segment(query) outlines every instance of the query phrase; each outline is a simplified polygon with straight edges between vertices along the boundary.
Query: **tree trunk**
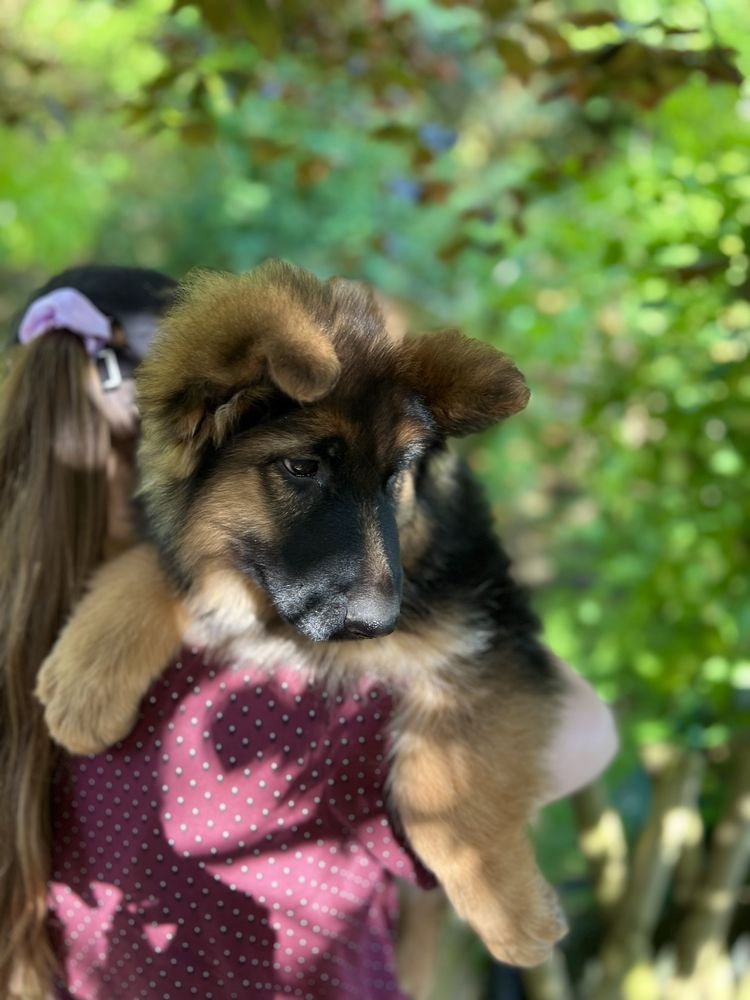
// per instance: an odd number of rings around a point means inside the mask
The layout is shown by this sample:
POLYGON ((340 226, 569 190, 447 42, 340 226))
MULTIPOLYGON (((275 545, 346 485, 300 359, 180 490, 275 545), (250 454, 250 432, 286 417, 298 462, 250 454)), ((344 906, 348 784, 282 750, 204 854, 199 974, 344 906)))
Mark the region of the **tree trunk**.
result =
POLYGON ((677 938, 678 981, 689 980, 700 984, 701 991, 714 1000, 727 994, 725 984, 728 963, 727 938, 738 894, 750 861, 750 744, 745 743, 736 749, 727 803, 723 816, 715 829, 705 869, 692 905, 684 921, 677 938))
POLYGON ((658 1000, 661 992, 652 955, 653 934, 665 901, 669 883, 691 826, 691 819, 695 811, 703 769, 703 758, 696 753, 679 751, 671 747, 652 747, 646 752, 644 762, 653 777, 653 800, 647 820, 635 846, 627 888, 614 914, 602 950, 602 972, 594 994, 597 1000, 658 1000))
POLYGON ((560 950, 555 949, 550 957, 539 967, 523 970, 522 977, 525 992, 529 1000, 574 1000, 574 994, 567 970, 564 956, 560 950))
POLYGON ((628 868, 628 852, 625 834, 621 818, 609 802, 603 782, 597 780, 573 796, 572 802, 578 833, 579 846, 589 866, 595 898, 604 921, 607 925, 623 897, 627 880, 628 868))

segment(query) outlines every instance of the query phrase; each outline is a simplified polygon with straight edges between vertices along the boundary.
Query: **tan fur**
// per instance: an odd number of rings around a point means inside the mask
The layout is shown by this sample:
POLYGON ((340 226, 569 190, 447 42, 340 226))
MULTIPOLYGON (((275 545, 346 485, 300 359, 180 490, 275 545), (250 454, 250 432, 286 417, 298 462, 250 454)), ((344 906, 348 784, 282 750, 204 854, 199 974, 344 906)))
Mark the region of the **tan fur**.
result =
POLYGON ((475 623, 470 612, 458 608, 446 610, 437 621, 425 621, 408 632, 396 631, 387 636, 354 644, 328 643, 308 644, 316 657, 331 669, 346 672, 356 671, 376 677, 400 689, 408 687, 413 692, 415 701, 430 708, 441 706, 455 697, 462 680, 458 664, 485 650, 488 644, 487 636, 475 623))
POLYGON ((89 592, 78 605, 72 624, 63 630, 38 675, 36 695, 46 707, 45 717, 53 739, 74 753, 94 753, 118 740, 132 728, 142 696, 179 647, 187 625, 185 609, 165 580, 154 551, 149 546, 139 546, 107 565, 95 575, 89 592))
MULTIPOLYGON (((168 322, 145 368, 140 390, 145 433, 140 455, 150 513, 175 546, 190 587, 179 601, 154 554, 144 545, 103 570, 63 633, 41 673, 38 689, 54 738, 75 752, 97 752, 128 733, 141 697, 184 639, 225 655, 248 656, 271 669, 280 661, 293 662, 336 684, 359 672, 383 679, 398 689, 400 707, 393 723, 394 750, 391 793, 412 844, 443 885, 456 908, 478 932, 496 958, 526 966, 541 961, 565 929, 553 894, 537 870, 525 828, 542 795, 545 779, 540 763, 555 720, 555 707, 522 681, 508 650, 489 650, 491 637, 464 600, 448 606, 411 628, 359 643, 311 642, 275 616, 265 595, 234 566, 233 544, 239 530, 251 526, 257 537, 274 539, 282 509, 259 490, 251 464, 279 447, 302 448, 305 440, 289 431, 259 431, 214 478, 212 490, 195 505, 186 525, 174 518, 172 486, 189 476, 205 443, 227 437, 246 408, 260 404, 269 378, 299 401, 322 397, 340 375, 336 346, 357 334, 377 352, 390 343, 371 296, 345 281, 322 284, 277 264, 244 278, 200 275, 168 322), (480 672, 473 665, 491 653, 501 661, 501 669, 480 672)), ((494 350, 452 332, 399 344, 399 374, 425 397, 442 431, 459 435, 484 427, 524 406, 529 393, 515 365, 494 350)), ((429 544, 430 526, 418 505, 411 474, 405 476, 397 496, 403 564, 408 567, 429 544)), ((449 456, 436 462, 433 485, 449 496, 454 461, 449 456)), ((374 543, 363 573, 382 572, 386 563, 374 543)), ((336 409, 321 406, 325 428, 336 424, 336 409)), ((342 416, 339 432, 350 433, 342 416)))
POLYGON ((225 552, 227 538, 234 538, 235 525, 241 523, 235 515, 247 508, 248 495, 253 497, 252 523, 256 534, 265 541, 277 537, 277 526, 273 511, 260 490, 256 489, 257 472, 250 467, 240 484, 229 475, 219 477, 214 490, 200 499, 192 512, 184 532, 184 543, 192 555, 191 565, 207 564, 211 558, 222 558, 225 552))
POLYGON ((416 487, 413 473, 407 470, 401 476, 397 490, 397 504, 396 513, 402 550, 402 564, 406 572, 410 573, 416 566, 429 545, 432 529, 427 513, 417 504, 416 487))
POLYGON ((554 894, 537 869, 525 827, 542 797, 546 778, 539 768, 538 735, 549 723, 549 712, 531 692, 526 694, 494 677, 468 693, 463 686, 455 691, 456 698, 445 697, 433 711, 426 711, 422 699, 409 688, 404 691, 399 718, 395 719, 391 795, 412 846, 431 870, 439 874, 441 883, 457 912, 472 925, 494 956, 521 967, 540 963, 548 954, 551 946, 567 929, 554 894))
POLYGON ((406 419, 401 422, 397 429, 395 437, 395 442, 398 447, 405 449, 419 440, 422 435, 422 429, 420 425, 414 421, 406 419))

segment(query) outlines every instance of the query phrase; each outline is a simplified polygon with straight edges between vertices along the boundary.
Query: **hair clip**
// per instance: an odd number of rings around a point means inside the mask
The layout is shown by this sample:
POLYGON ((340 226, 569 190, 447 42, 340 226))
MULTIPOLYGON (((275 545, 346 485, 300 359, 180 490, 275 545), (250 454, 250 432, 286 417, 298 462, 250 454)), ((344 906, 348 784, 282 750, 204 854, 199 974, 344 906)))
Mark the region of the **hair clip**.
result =
POLYGON ((95 360, 101 381, 101 388, 106 392, 117 388, 121 385, 123 380, 119 363, 114 350, 108 347, 100 350, 95 356, 95 360))

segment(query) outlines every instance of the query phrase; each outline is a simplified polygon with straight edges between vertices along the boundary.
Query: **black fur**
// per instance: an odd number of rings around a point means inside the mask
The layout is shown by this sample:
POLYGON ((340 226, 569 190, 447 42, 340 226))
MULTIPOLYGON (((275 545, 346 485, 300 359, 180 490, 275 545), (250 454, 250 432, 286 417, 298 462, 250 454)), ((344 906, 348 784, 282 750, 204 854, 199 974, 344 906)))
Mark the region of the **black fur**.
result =
POLYGON ((482 488, 464 461, 456 457, 452 464, 452 488, 449 495, 437 488, 429 469, 441 456, 441 449, 435 449, 426 459, 418 477, 417 492, 433 526, 428 549, 404 582, 401 627, 408 629, 411 623, 440 613, 440 608, 461 605, 475 609, 478 624, 490 628, 497 638, 493 650, 501 641, 512 645, 532 671, 535 679, 553 683, 553 675, 548 655, 541 642, 541 624, 531 606, 530 594, 512 578, 511 561, 497 536, 490 509, 482 488))
POLYGON ((68 269, 56 275, 32 294, 24 307, 24 311, 35 300, 59 288, 72 287, 82 293, 104 314, 121 322, 129 315, 142 312, 162 313, 172 300, 178 283, 169 276, 152 269, 111 265, 84 265, 68 269))

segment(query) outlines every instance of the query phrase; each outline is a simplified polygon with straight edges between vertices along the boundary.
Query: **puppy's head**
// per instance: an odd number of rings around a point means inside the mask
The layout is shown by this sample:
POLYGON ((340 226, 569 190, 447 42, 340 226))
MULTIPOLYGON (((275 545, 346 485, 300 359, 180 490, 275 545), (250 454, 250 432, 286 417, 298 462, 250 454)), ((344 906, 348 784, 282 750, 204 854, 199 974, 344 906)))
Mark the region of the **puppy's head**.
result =
POLYGON ((325 282, 289 265, 273 262, 246 276, 199 275, 187 285, 176 308, 169 315, 138 380, 143 432, 140 454, 141 494, 149 529, 181 585, 191 587, 219 567, 262 589, 282 618, 313 640, 375 638, 394 630, 400 610, 403 546, 410 546, 419 514, 418 475, 427 455, 447 437, 478 431, 522 408, 529 396, 521 375, 503 354, 454 332, 400 341, 390 337, 373 295, 361 286, 337 280, 325 282))

